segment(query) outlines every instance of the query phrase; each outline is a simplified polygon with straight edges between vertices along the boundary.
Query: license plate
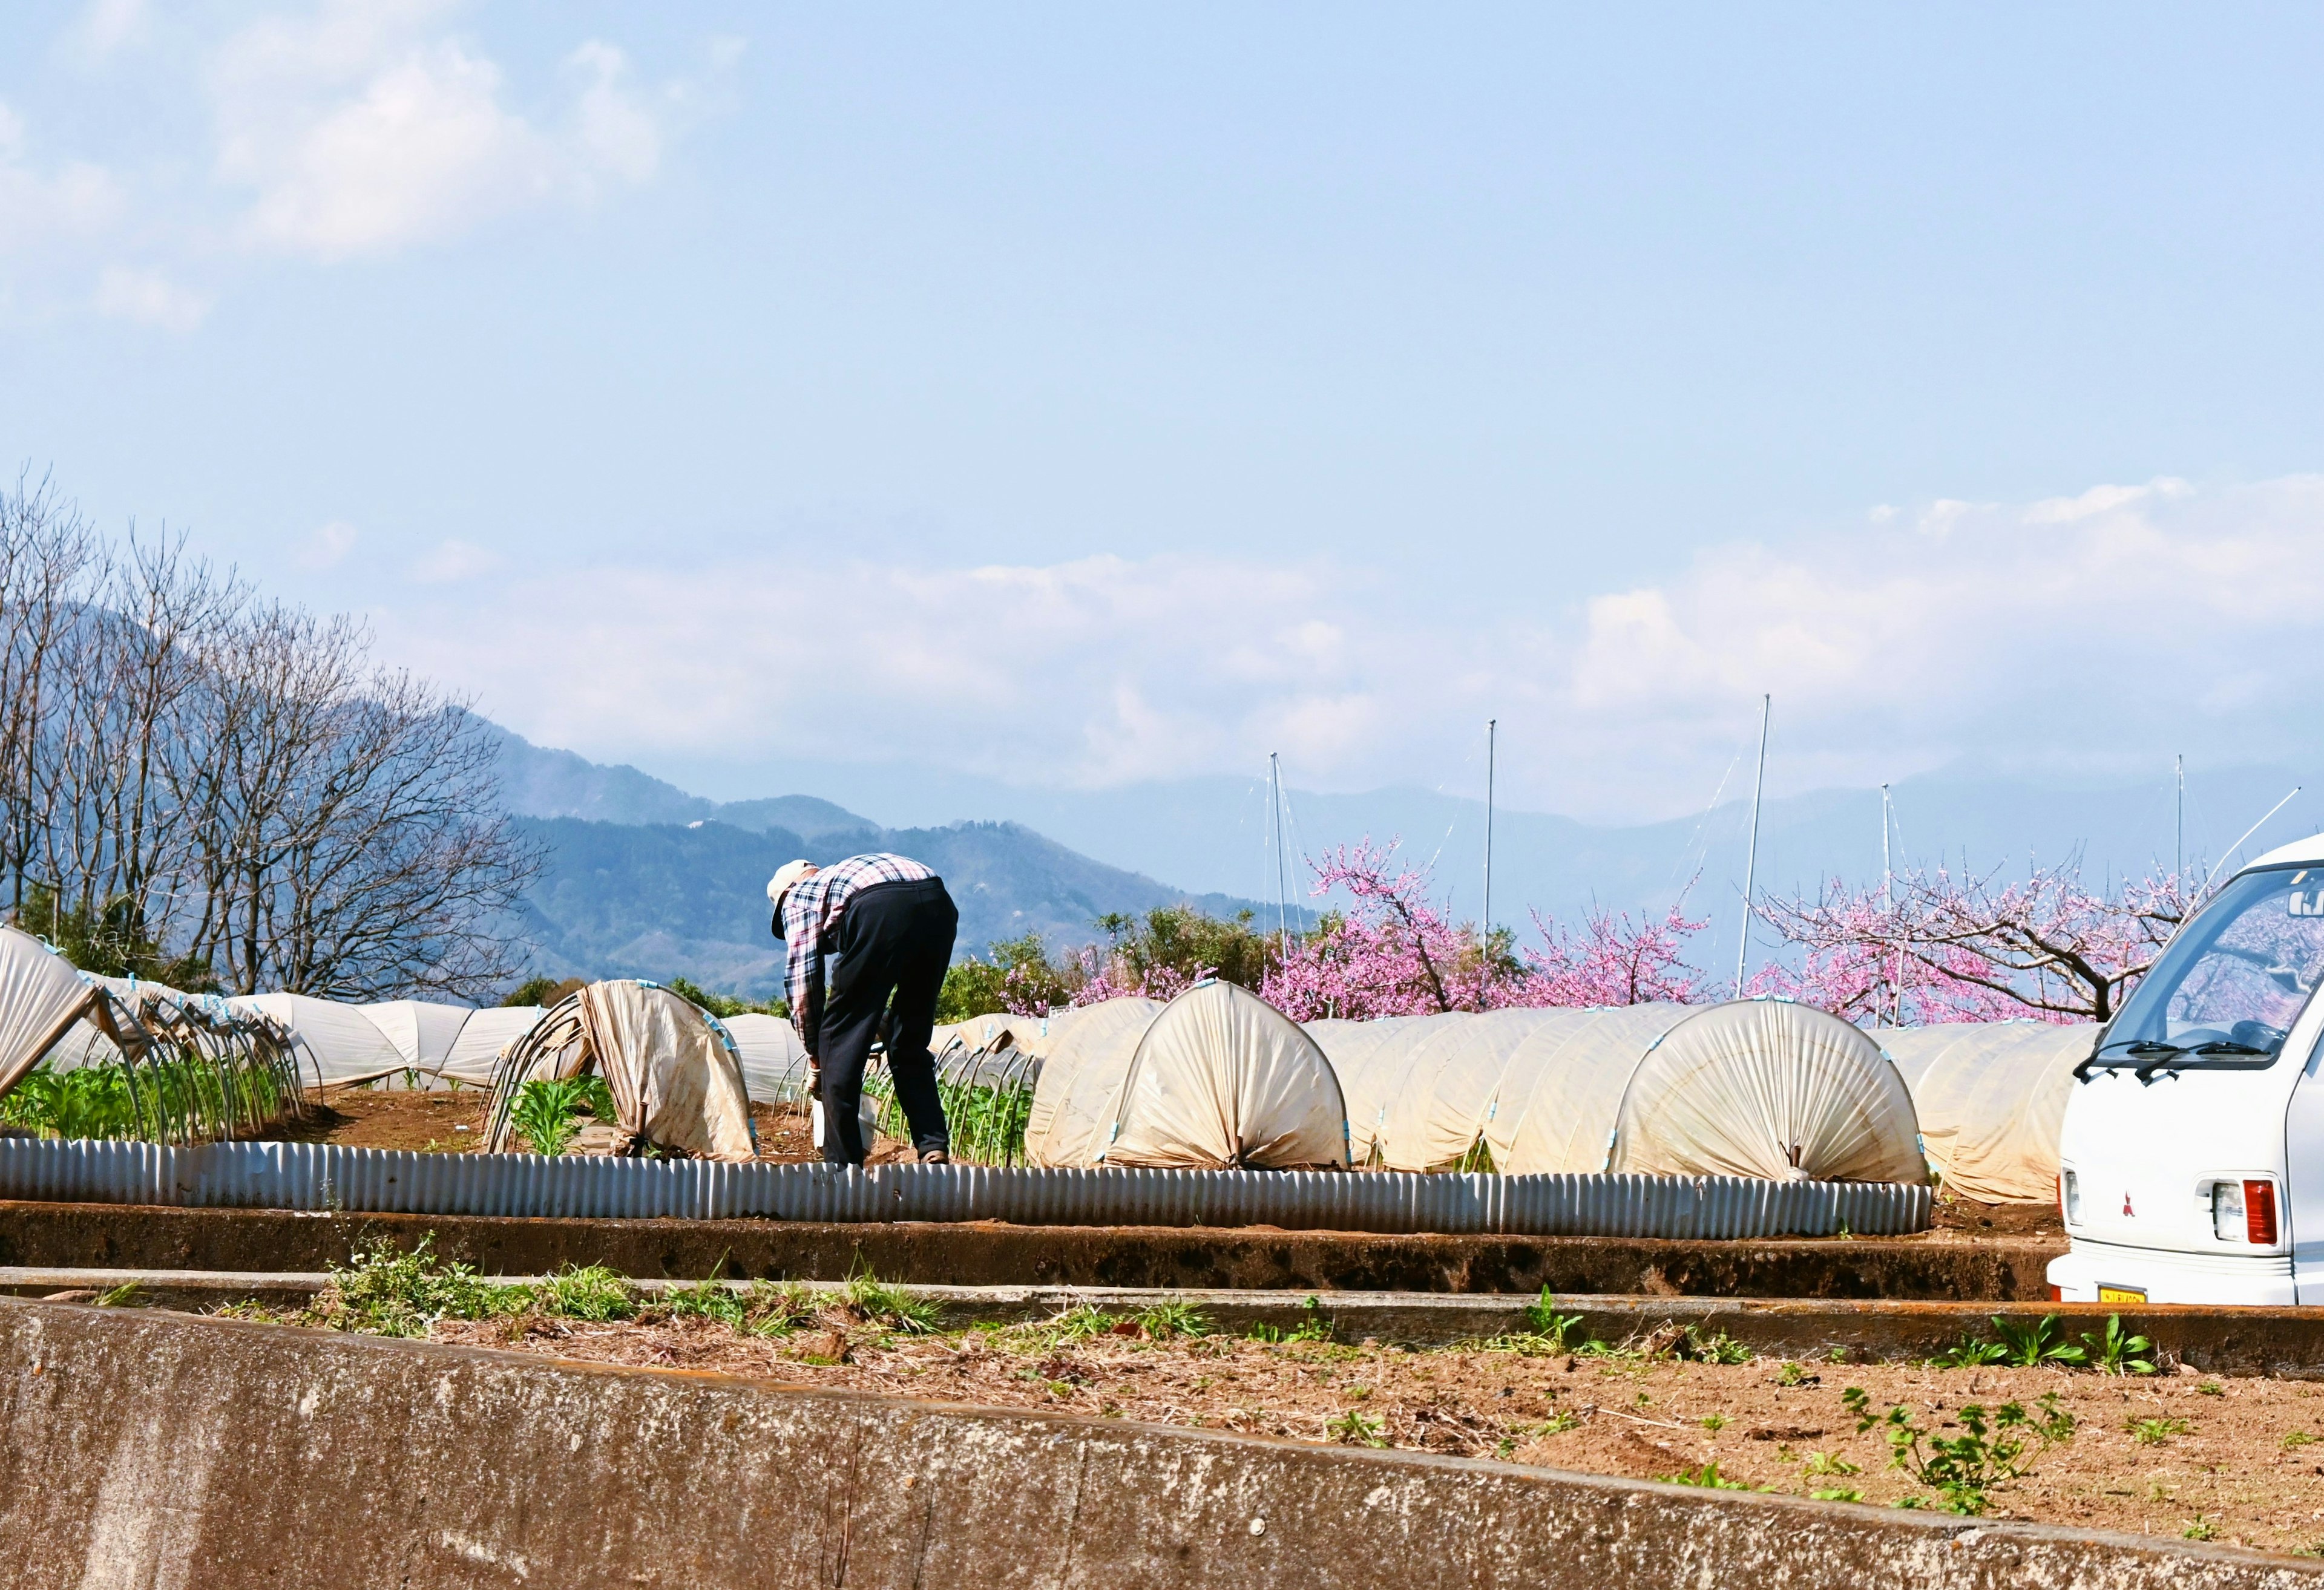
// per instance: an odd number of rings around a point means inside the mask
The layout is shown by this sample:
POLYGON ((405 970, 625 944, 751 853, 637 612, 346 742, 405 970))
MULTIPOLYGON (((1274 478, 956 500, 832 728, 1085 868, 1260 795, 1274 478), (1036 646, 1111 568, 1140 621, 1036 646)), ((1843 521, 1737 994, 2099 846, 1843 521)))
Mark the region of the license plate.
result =
POLYGON ((2104 1302, 2144 1304, 2148 1300, 2145 1290, 2100 1284, 2098 1290, 2098 1301, 2104 1302))

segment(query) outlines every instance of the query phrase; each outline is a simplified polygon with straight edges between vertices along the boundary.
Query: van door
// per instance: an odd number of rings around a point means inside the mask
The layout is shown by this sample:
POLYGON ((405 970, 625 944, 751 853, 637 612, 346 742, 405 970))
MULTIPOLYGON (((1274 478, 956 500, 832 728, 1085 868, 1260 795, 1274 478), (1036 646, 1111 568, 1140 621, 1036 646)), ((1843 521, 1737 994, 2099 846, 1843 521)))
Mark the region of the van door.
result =
POLYGON ((2293 1275, 2298 1300, 2303 1306, 2324 1304, 2324 1043, 2319 1043, 2311 1053, 2289 1101, 2285 1126, 2286 1199, 2282 1214, 2292 1246, 2293 1275))

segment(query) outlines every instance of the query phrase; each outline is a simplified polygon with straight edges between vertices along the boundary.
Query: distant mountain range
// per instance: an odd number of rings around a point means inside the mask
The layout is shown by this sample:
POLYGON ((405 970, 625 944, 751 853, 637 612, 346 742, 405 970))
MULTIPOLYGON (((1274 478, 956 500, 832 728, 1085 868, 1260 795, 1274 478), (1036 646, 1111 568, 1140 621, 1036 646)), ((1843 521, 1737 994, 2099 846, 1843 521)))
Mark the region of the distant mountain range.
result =
POLYGON ((536 971, 556 977, 687 977, 714 990, 765 999, 781 993, 782 948, 771 936, 764 883, 781 863, 800 856, 822 863, 869 850, 893 850, 926 861, 944 878, 961 913, 958 953, 982 952, 994 941, 1036 932, 1056 945, 1093 941, 1097 917, 1185 902, 1218 915, 1258 906, 1220 892, 1194 895, 1092 859, 1013 822, 964 822, 945 826, 891 831, 827 801, 800 795, 724 804, 706 801, 626 767, 605 767, 507 735, 503 756, 504 797, 522 830, 542 845, 549 865, 519 908, 536 971))
MULTIPOLYGON (((1212 776, 1094 791, 1028 790, 934 769, 805 764, 780 777, 879 808, 893 831, 831 800, 801 795, 719 804, 628 767, 606 767, 507 736, 506 798, 549 843, 556 860, 527 907, 542 968, 567 974, 718 976, 727 988, 770 990, 779 973, 764 917, 762 879, 782 859, 889 847, 921 856, 955 882, 965 951, 1032 928, 1065 945, 1090 941, 1094 916, 1189 898, 1209 909, 1275 914, 1277 875, 1263 781, 1212 776)), ((1694 817, 1622 827, 1504 808, 1494 816, 1493 919, 1530 937, 1529 910, 1571 918, 1591 907, 1657 912, 1679 899, 1709 925, 1689 950, 1694 964, 1724 977, 1734 970, 1749 828, 1747 767, 1726 793, 1694 817)), ((2093 880, 2172 865, 2179 844, 2179 802, 2168 767, 2144 779, 2047 780, 1964 766, 1900 781, 1892 789, 1891 856, 1895 866, 1945 864, 2010 872, 2077 858, 2093 880)), ((1469 917, 1482 905, 1483 803, 1407 786, 1351 794, 1286 793, 1289 824, 1280 874, 1296 918, 1307 896, 1305 858, 1361 838, 1402 838, 1405 859, 1433 867, 1437 890, 1469 917)), ((2227 864, 2324 826, 2324 772, 2288 760, 2189 773, 2184 850, 2190 865, 2227 864), (2298 784, 2303 790, 2246 839, 2246 831, 2298 784)), ((1812 892, 1834 877, 1857 885, 1877 881, 1883 861, 1880 791, 1822 789, 1765 803, 1753 881, 1760 890, 1812 892)))

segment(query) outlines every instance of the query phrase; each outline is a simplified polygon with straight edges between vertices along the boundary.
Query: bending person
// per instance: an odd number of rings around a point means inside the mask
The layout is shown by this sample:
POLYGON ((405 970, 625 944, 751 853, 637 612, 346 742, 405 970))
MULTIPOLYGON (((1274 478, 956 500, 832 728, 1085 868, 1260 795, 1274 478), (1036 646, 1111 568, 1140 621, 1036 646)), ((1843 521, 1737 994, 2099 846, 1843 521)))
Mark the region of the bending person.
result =
POLYGON ((925 865, 897 854, 855 856, 822 869, 803 859, 784 864, 768 883, 775 934, 787 943, 787 997, 825 1117, 822 1157, 829 1163, 862 1165, 867 1154, 859 1117, 864 1074, 872 1046, 885 1026, 890 1070, 921 1163, 949 1163, 948 1134, 928 1044, 939 993, 952 954, 959 914, 941 879, 925 865))

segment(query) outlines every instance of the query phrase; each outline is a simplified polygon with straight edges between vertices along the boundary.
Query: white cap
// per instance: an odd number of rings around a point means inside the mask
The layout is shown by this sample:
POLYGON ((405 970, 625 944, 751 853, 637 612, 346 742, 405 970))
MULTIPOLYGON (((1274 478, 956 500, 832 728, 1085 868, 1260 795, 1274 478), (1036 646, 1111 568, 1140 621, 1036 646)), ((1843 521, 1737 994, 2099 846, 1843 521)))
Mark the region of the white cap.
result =
POLYGON ((777 869, 767 884, 767 895, 774 909, 779 913, 784 895, 795 885, 816 869, 812 863, 801 858, 786 863, 777 869))

